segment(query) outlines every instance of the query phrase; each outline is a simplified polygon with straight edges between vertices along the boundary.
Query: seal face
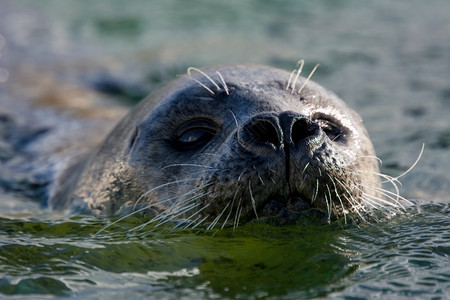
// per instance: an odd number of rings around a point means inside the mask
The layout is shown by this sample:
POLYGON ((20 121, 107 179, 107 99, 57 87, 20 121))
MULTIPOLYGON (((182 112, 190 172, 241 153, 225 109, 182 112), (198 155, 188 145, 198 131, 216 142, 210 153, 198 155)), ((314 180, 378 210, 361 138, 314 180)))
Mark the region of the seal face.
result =
POLYGON ((351 211, 360 211, 379 198, 380 183, 374 149, 359 115, 334 94, 313 82, 281 70, 267 67, 242 65, 199 70, 191 68, 188 76, 179 78, 144 101, 122 120, 84 166, 72 171, 67 184, 52 202, 55 208, 82 208, 109 215, 132 210, 149 210, 161 220, 183 220, 195 227, 201 224, 210 228, 217 226, 236 225, 258 219, 274 216, 291 217, 298 213, 313 209, 324 211, 329 219, 344 216, 351 211))

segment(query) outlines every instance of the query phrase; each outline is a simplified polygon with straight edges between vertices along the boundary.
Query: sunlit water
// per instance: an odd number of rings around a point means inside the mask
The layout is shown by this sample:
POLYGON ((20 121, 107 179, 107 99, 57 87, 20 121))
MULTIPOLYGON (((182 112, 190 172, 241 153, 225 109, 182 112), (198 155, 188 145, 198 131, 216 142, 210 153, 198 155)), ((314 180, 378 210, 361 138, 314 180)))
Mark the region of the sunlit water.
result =
POLYGON ((31 295, 35 298, 53 296, 99 299, 148 298, 168 299, 251 298, 293 299, 310 298, 398 298, 445 299, 450 297, 450 152, 450 1, 375 1, 370 3, 358 1, 214 1, 107 1, 93 3, 80 1, 0 1, 0 98, 6 85, 14 83, 14 71, 21 66, 38 69, 44 74, 55 74, 60 80, 109 94, 112 99, 130 102, 139 100, 161 83, 185 72, 186 67, 236 63, 258 63, 293 70, 298 59, 306 59, 306 71, 318 62, 320 66, 313 79, 337 93, 362 115, 378 154, 383 161, 382 171, 394 176, 401 174, 414 162, 424 142, 425 151, 417 166, 402 179, 401 194, 418 204, 387 220, 379 223, 283 226, 253 225, 215 231, 194 231, 172 230, 171 226, 134 230, 148 219, 132 217, 106 228, 114 219, 81 216, 69 219, 48 212, 36 204, 4 193, 0 195, 0 297, 31 295))

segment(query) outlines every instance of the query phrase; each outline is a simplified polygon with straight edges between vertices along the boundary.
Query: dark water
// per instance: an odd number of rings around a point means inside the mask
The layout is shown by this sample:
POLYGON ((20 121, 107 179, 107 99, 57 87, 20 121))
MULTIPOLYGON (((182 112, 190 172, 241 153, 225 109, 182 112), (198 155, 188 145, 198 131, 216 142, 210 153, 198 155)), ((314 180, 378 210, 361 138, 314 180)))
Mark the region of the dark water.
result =
POLYGON ((137 101, 163 82, 185 72, 186 67, 236 63, 259 63, 292 70, 300 57, 306 60, 305 70, 320 62, 313 79, 338 94, 362 115, 382 162, 382 171, 396 177, 414 163, 423 142, 426 150, 417 166, 402 179, 401 194, 418 204, 387 221, 375 224, 347 225, 340 224, 279 227, 252 225, 220 231, 175 231, 165 228, 132 229, 147 220, 140 218, 128 219, 97 233, 114 220, 83 216, 69 219, 47 212, 34 203, 0 193, 0 297, 13 296, 39 298, 68 296, 86 299, 158 298, 167 299, 238 298, 298 299, 305 298, 396 298, 445 299, 450 297, 450 94, 450 2, 446 1, 289 1, 107 1, 0 1, 0 97, 4 96, 9 85, 16 84, 16 70, 37 69, 41 76, 55 76, 60 81, 102 93, 111 99, 129 103, 137 101))

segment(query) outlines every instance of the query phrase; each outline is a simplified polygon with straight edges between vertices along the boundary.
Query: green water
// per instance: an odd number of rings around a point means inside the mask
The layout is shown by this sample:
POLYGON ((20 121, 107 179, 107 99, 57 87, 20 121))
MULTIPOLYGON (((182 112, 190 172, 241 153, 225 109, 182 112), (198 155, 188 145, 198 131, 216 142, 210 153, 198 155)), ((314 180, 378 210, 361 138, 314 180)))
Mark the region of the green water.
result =
POLYGON ((213 231, 187 231, 149 226, 142 230, 133 230, 147 220, 133 218, 114 224, 99 233, 111 219, 80 217, 70 219, 40 218, 0 218, 0 261, 3 276, 0 282, 0 292, 4 295, 34 295, 75 296, 85 299, 119 299, 126 296, 171 299, 195 299, 228 298, 253 299, 259 298, 292 299, 319 297, 395 297, 444 298, 450 291, 450 232, 441 230, 449 225, 450 205, 423 205, 389 221, 377 224, 344 225, 336 223, 328 225, 292 226, 249 225, 238 228, 213 231))
POLYGON ((259 63, 292 70, 299 59, 306 59, 305 70, 309 70, 318 62, 320 66, 313 79, 338 94, 363 117, 379 157, 383 160, 382 171, 396 177, 411 166, 425 142, 425 151, 418 164, 402 181, 401 194, 417 203, 405 212, 380 223, 352 225, 334 224, 279 227, 258 224, 216 231, 186 231, 148 226, 141 230, 133 230, 148 220, 142 217, 129 218, 102 230, 115 220, 85 216, 69 219, 50 213, 29 199, 19 199, 0 190, 0 298, 10 297, 39 299, 56 298, 105 299, 235 299, 292 299, 315 298, 360 299, 448 299, 450 295, 450 141, 450 16, 450 2, 445 0, 359 1, 355 0, 291 1, 140 1, 0 0, 0 97, 12 97, 5 88, 16 84, 15 69, 37 68, 41 77, 54 77, 60 81, 103 93, 115 101, 136 102, 162 83, 184 73, 187 67, 237 63, 259 63))

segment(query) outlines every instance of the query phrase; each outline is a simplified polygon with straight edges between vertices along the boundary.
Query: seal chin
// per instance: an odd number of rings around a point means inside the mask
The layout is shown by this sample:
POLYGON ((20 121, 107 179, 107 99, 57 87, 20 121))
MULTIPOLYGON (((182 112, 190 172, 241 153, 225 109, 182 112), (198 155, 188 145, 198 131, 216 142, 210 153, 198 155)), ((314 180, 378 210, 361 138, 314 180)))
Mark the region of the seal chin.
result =
POLYGON ((325 224, 330 222, 329 216, 321 209, 315 208, 312 202, 306 198, 304 198, 297 193, 295 193, 287 198, 281 197, 271 197, 266 201, 261 209, 257 211, 258 218, 251 219, 248 223, 262 223, 274 225, 293 225, 301 223, 312 224, 325 224))

